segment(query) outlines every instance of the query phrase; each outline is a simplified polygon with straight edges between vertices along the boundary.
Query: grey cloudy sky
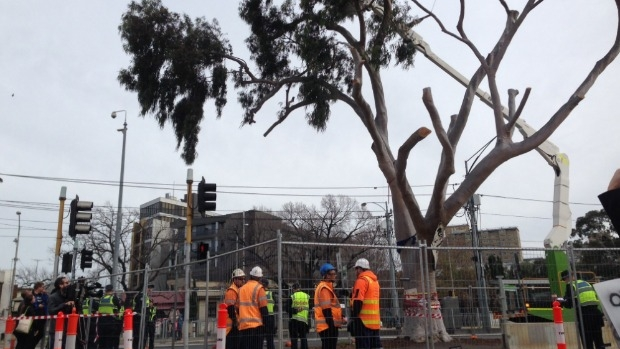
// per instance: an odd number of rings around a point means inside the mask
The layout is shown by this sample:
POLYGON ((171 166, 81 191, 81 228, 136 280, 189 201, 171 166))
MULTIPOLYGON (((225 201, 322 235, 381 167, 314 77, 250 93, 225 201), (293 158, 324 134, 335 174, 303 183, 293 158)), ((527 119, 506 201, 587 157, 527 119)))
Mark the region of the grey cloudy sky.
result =
MULTIPOLYGON (((11 268, 17 224, 16 210, 22 212, 19 265, 33 266, 38 258, 50 271, 56 226, 59 188, 67 185, 69 199, 77 195, 98 205, 117 202, 122 140, 122 118, 110 119, 111 110, 126 109, 128 124, 124 206, 130 208, 167 193, 182 197, 187 166, 180 159, 171 127, 160 130, 153 118, 140 118, 136 95, 124 91, 116 81, 117 72, 130 62, 123 50, 117 28, 129 2, 100 0, 18 1, 1 0, 0 9, 0 174, 4 181, 0 186, 0 268, 11 268), (20 177, 45 177, 111 181, 111 185, 98 185, 20 177), (155 183, 136 188, 130 182, 155 183)), ((253 126, 240 128, 241 113, 233 93, 221 119, 216 121, 211 104, 201 130, 198 161, 193 165, 195 181, 203 177, 219 185, 218 211, 225 213, 262 206, 276 210, 291 200, 317 205, 324 194, 352 195, 359 201, 386 201, 387 189, 370 148, 371 140, 357 118, 341 104, 335 107, 326 132, 318 134, 306 125, 304 116, 297 113, 265 139, 262 135, 275 119, 275 103, 264 108, 253 126), (304 189, 266 189, 257 187, 300 187, 304 189)), ((536 129, 564 102, 613 41, 617 19, 613 1, 547 0, 531 16, 515 39, 499 74, 500 90, 534 88, 522 117, 536 129)), ((574 219, 599 206, 596 196, 605 189, 613 170, 619 166, 620 121, 617 102, 620 89, 620 62, 616 62, 606 71, 589 94, 550 140, 570 157, 570 201, 574 219)), ((540 247, 551 226, 554 171, 534 151, 504 165, 482 187, 481 228, 518 226, 525 245, 540 247)), ((421 101, 422 88, 430 86, 444 122, 459 109, 463 88, 420 55, 411 71, 392 70, 383 74, 390 116, 391 145, 395 150, 416 128, 432 126, 421 101)), ((248 57, 242 45, 247 29, 237 17, 237 1, 163 1, 174 11, 186 12, 192 17, 217 18, 239 56, 248 57)), ((475 1, 467 13, 466 31, 485 53, 500 34, 504 20, 499 1, 475 1)), ((487 107, 477 103, 461 142, 452 183, 459 183, 464 176, 464 162, 493 137, 492 115, 487 107)), ((468 77, 476 69, 475 59, 462 45, 440 33, 434 24, 427 20, 416 29, 438 54, 468 77)), ((439 144, 433 135, 414 149, 408 169, 410 181, 418 193, 429 193, 436 169, 439 144)), ((452 28, 456 14, 452 1, 426 1, 452 28)), ((507 1, 515 8, 524 1, 507 1)), ((466 222, 457 216, 451 224, 466 222)))

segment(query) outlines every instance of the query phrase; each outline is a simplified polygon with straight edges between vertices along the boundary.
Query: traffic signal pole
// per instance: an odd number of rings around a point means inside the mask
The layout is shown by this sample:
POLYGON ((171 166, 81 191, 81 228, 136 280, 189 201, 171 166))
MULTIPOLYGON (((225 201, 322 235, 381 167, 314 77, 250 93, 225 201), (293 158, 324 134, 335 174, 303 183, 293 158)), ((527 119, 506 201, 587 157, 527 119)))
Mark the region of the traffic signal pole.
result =
POLYGON ((53 275, 52 282, 58 277, 58 267, 60 259, 60 254, 62 238, 62 228, 64 212, 64 205, 66 198, 66 187, 62 185, 59 197, 60 204, 59 205, 59 212, 58 219, 57 234, 55 252, 53 275))
POLYGON ((184 318, 183 327, 182 329, 184 348, 188 349, 189 327, 190 322, 189 319, 190 290, 189 292, 190 280, 190 265, 191 243, 192 239, 191 235, 192 231, 193 205, 192 195, 193 173, 193 169, 187 169, 187 195, 186 230, 185 247, 184 249, 185 253, 184 257, 185 267, 185 295, 184 318))

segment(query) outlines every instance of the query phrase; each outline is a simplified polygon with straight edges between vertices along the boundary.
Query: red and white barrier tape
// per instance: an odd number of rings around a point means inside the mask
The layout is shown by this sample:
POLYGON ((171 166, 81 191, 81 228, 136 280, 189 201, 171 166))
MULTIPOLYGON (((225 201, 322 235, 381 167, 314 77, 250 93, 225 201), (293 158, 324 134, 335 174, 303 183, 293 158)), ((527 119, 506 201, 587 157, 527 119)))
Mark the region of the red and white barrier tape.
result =
MULTIPOLYGON (((12 318, 13 320, 18 321, 22 319, 31 319, 35 320, 50 319, 56 319, 59 317, 56 315, 40 315, 38 316, 26 316, 14 317, 12 318)), ((122 313, 116 313, 114 314, 79 314, 79 317, 89 318, 94 317, 118 316, 122 316, 126 314, 122 313)), ((1 317, 0 316, 0 320, 7 320, 7 318, 1 317)), ((70 314, 65 314, 62 318, 68 318, 66 317, 70 314)), ((136 315, 139 313, 133 313, 130 315, 136 315)))

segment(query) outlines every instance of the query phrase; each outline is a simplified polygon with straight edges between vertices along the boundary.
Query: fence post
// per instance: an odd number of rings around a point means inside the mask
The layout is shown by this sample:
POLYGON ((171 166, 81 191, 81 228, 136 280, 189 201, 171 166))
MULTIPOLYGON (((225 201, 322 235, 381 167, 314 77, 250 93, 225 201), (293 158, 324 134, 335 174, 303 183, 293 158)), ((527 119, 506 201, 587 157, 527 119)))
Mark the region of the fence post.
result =
POLYGON ((4 349, 12 349, 14 346, 14 338, 13 333, 15 326, 15 321, 13 317, 9 314, 9 315, 6 321, 5 328, 5 330, 4 349))
POLYGON ((225 349, 226 345, 226 324, 228 316, 226 304, 220 303, 217 315, 217 336, 216 349, 225 349))
POLYGON ((565 333, 563 323, 563 316, 559 301, 553 301, 553 314, 555 330, 557 347, 559 349, 566 349, 565 333))
POLYGON ((72 313, 67 316, 68 320, 67 331, 66 343, 65 348, 68 349, 75 349, 76 340, 79 316, 76 312, 76 308, 73 308, 72 313))
POLYGON ((133 345, 133 310, 127 309, 124 314, 123 321, 123 348, 127 349, 131 349, 133 345))
POLYGON ((64 323, 64 321, 65 317, 63 312, 58 312, 56 320, 55 330, 54 345, 54 349, 64 349, 63 346, 64 323))

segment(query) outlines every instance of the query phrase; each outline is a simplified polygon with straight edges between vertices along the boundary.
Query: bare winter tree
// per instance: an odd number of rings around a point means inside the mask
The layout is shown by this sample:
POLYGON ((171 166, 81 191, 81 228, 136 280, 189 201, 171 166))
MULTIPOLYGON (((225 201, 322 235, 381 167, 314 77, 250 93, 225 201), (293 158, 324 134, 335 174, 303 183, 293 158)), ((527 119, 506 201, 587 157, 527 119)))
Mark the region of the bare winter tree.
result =
MULTIPOLYGON (((157 259, 160 263, 152 268, 157 268, 168 264, 172 248, 161 248, 168 245, 172 238, 167 228, 157 228, 151 229, 152 243, 141 245, 142 250, 140 254, 133 255, 129 253, 131 248, 131 238, 135 230, 147 230, 139 223, 139 213, 135 210, 124 210, 120 236, 119 260, 118 264, 122 274, 120 282, 124 290, 128 290, 128 275, 130 258, 137 258, 137 265, 144 265, 152 259, 153 255, 157 255, 157 259), (163 250, 164 255, 160 256, 163 250)), ((96 279, 109 276, 112 272, 112 259, 114 247, 116 223, 116 209, 108 202, 103 206, 97 207, 93 210, 92 229, 91 234, 78 235, 78 239, 83 242, 84 249, 93 251, 93 268, 85 271, 88 277, 96 279)), ((157 277, 159 270, 150 274, 151 280, 157 277)), ((70 243, 72 246, 72 241, 66 239, 65 246, 70 243)))
MULTIPOLYGON (((207 99, 213 99, 219 117, 226 102, 227 83, 231 78, 239 94, 238 100, 245 111, 242 124, 252 124, 265 104, 272 99, 281 100, 277 121, 265 132, 265 136, 294 113, 304 113, 310 125, 318 130, 325 130, 333 103, 342 102, 358 117, 372 139, 372 151, 392 193, 396 237, 398 241, 433 241, 437 231, 446 225, 496 169, 507 161, 537 148, 552 135, 585 96, 599 76, 616 57, 620 48, 617 34, 611 47, 584 77, 581 83, 557 110, 550 115, 540 130, 521 140, 513 139, 513 132, 526 103, 529 89, 518 104, 515 91, 509 93, 507 119, 502 108, 502 92, 498 87, 497 72, 513 39, 528 17, 544 0, 526 0, 518 11, 510 8, 506 0, 497 0, 505 16, 505 26, 497 33, 498 40, 489 52, 482 52, 465 32, 465 0, 460 1, 460 16, 453 32, 436 15, 416 0, 319 0, 300 3, 253 0, 240 1, 239 14, 252 30, 246 42, 251 57, 236 56, 217 23, 172 13, 157 0, 145 0, 140 3, 131 2, 119 28, 125 50, 132 56, 132 65, 120 71, 118 79, 125 88, 137 92, 142 115, 153 114, 160 125, 171 122, 179 145, 183 144, 182 156, 188 164, 194 162, 200 127, 207 99), (413 130, 404 143, 392 149, 388 133, 388 114, 382 70, 391 68, 391 62, 408 69, 412 64, 416 48, 408 32, 419 21, 418 14, 435 22, 441 30, 458 44, 466 46, 478 62, 478 67, 469 79, 458 111, 445 122, 435 105, 431 88, 424 89, 423 98, 431 126, 413 130), (451 195, 447 195, 449 180, 455 172, 455 157, 460 139, 468 123, 477 90, 484 81, 488 90, 496 139, 493 148, 472 167, 468 175, 451 195), (442 148, 433 190, 427 207, 420 206, 407 176, 409 156, 414 147, 431 133, 432 128, 442 148)), ((415 341, 426 339, 423 318, 413 318, 407 329, 415 341)), ((422 280, 414 276, 417 265, 411 262, 403 272, 411 277, 407 287, 423 289, 422 280)), ((432 327, 440 340, 450 340, 441 319, 435 319, 432 327)), ((401 259, 416 261, 413 250, 404 250, 401 259)), ((434 274, 431 274, 431 292, 435 290, 434 274)), ((616 7, 620 10, 620 0, 615 0, 616 7)))
MULTIPOLYGON (((285 203, 279 215, 287 224, 288 228, 286 239, 290 241, 329 243, 352 243, 374 245, 381 243, 381 236, 375 233, 375 219, 366 211, 362 211, 358 202, 351 197, 329 195, 322 198, 319 208, 301 203, 285 203)), ((289 267, 287 268, 288 276, 306 283, 303 287, 311 287, 313 282, 319 277, 315 274, 323 263, 329 262, 335 265, 338 249, 332 246, 312 245, 304 244, 303 246, 289 245, 285 246, 283 251, 284 259, 289 267)), ((367 249, 361 248, 348 250, 341 254, 344 266, 348 268, 352 266, 356 258, 365 253, 370 253, 367 249)))

